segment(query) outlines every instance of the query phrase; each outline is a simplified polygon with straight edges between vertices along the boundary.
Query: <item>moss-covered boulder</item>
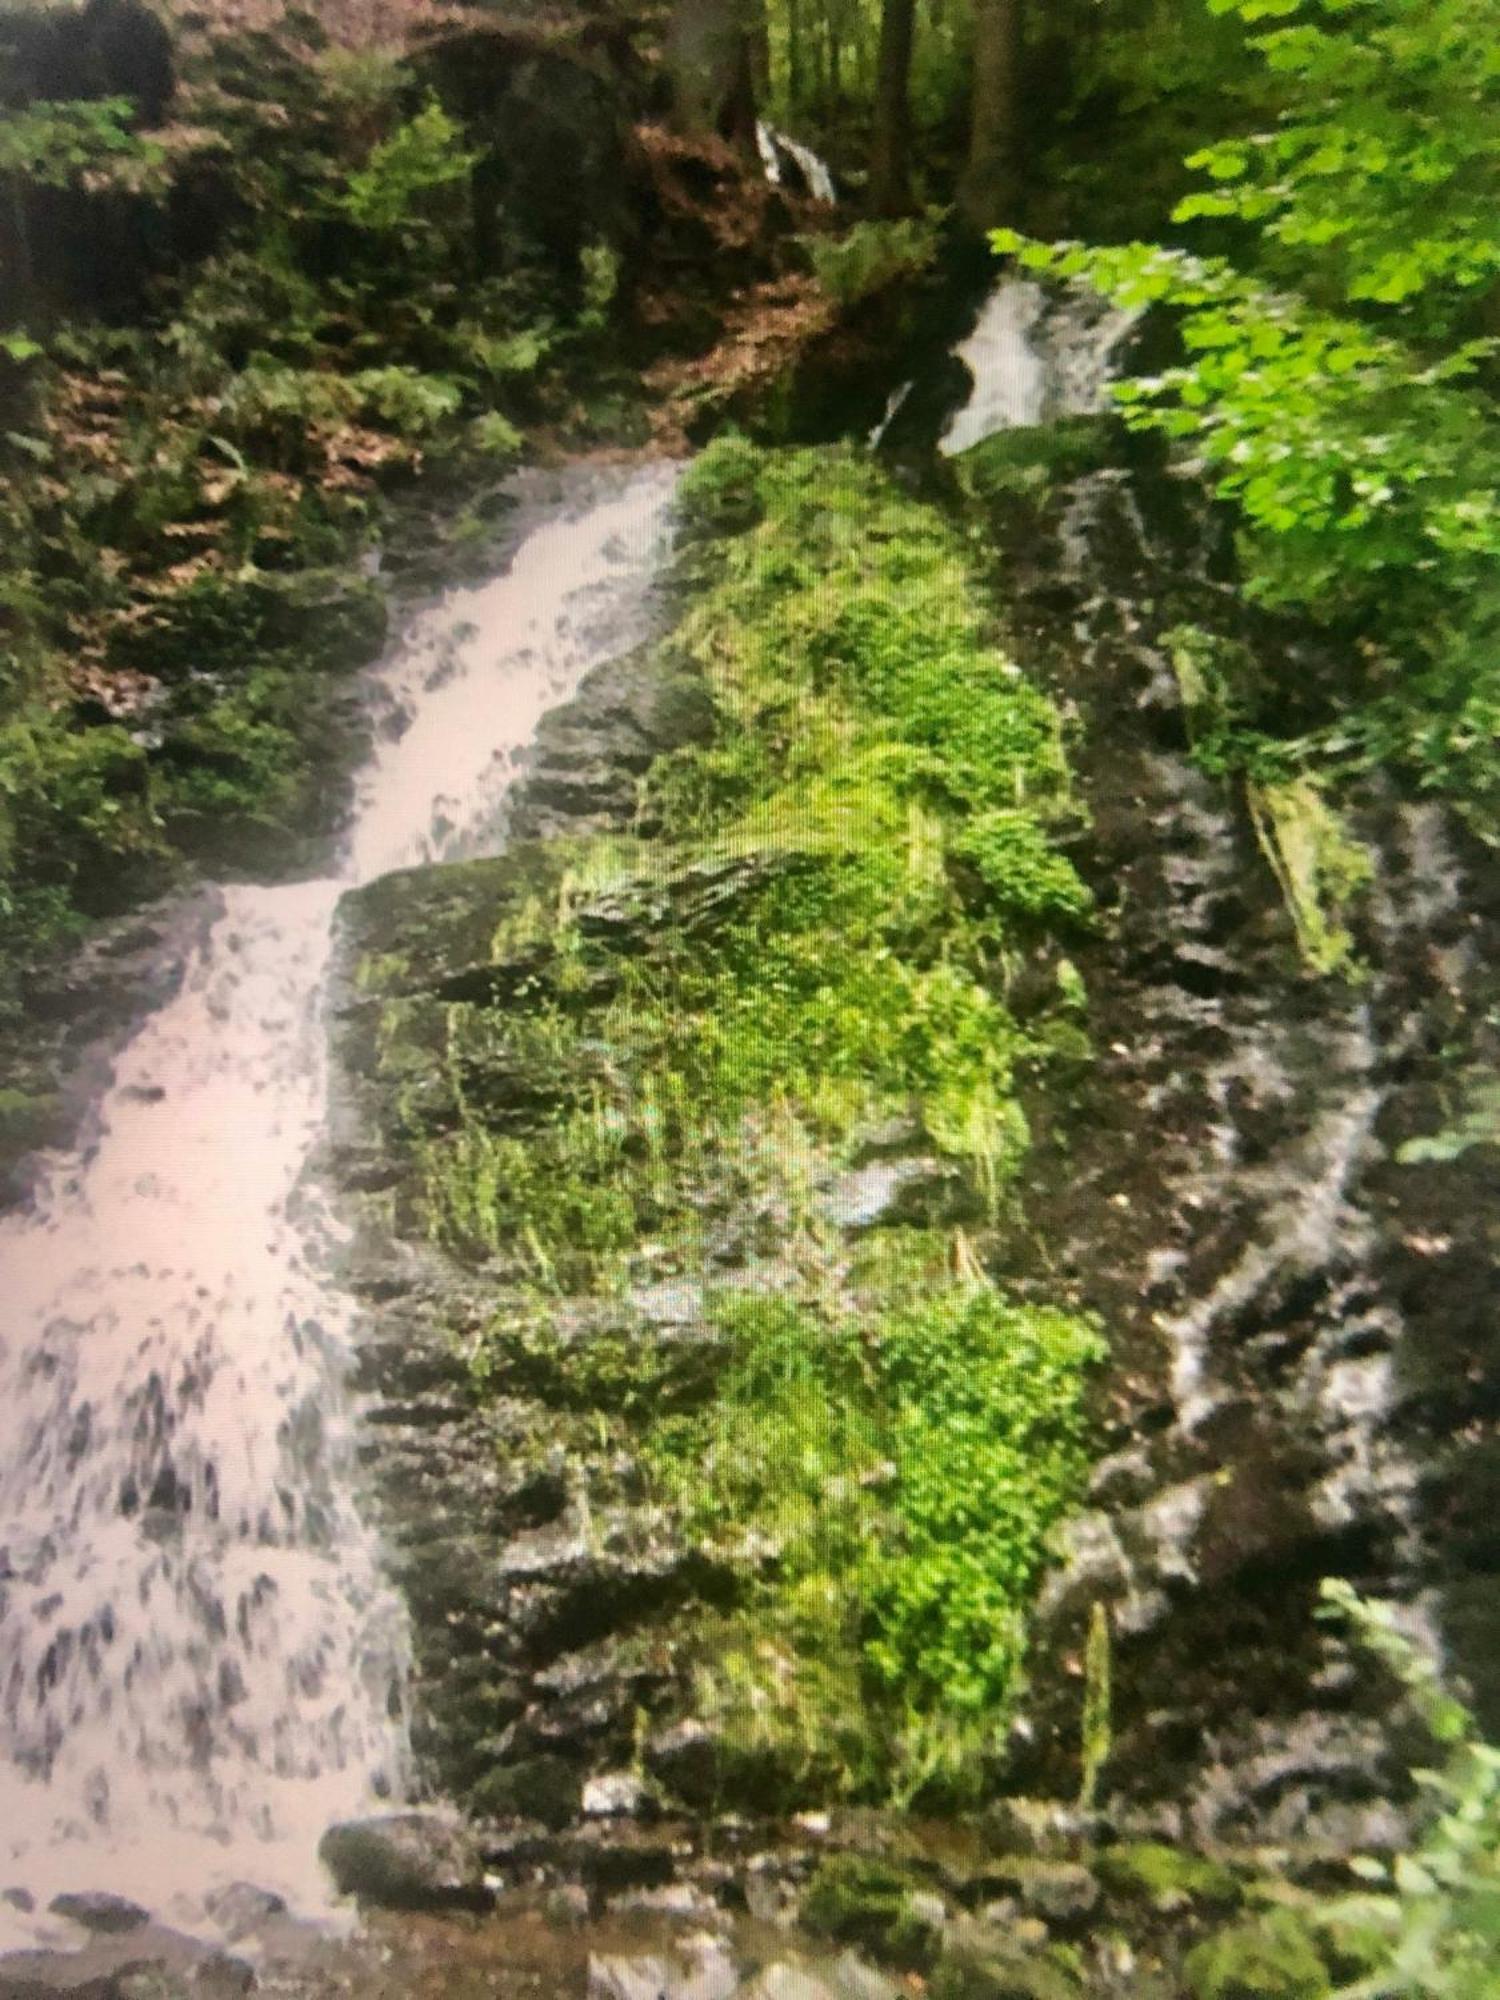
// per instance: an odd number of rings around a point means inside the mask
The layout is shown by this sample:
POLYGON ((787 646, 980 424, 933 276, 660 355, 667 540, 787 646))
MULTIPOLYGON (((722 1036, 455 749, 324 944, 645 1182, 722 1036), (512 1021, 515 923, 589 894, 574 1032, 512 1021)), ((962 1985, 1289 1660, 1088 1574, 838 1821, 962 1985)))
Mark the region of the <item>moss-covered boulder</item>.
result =
POLYGON ((1160 1912, 1169 1913, 1192 1906, 1210 1909, 1231 1909, 1240 1901, 1241 1887, 1234 1873, 1223 1864, 1183 1848, 1160 1842, 1131 1842, 1104 1850, 1096 1859, 1095 1870, 1101 1883, 1113 1894, 1123 1900, 1146 1902, 1160 1912))
POLYGON ((1331 1973, 1307 1924, 1292 1910, 1278 1909, 1230 1927, 1201 1942, 1187 1955, 1183 1978, 1194 2000, 1318 2000, 1332 1990, 1331 1973))
POLYGON ((931 1892, 904 1870, 876 1857, 841 1855, 829 1858, 817 1870, 803 1898, 800 1915, 804 1925, 814 1933, 863 1948, 887 1962, 915 1971, 930 1966, 938 1954, 942 1929, 928 1906, 931 1892))

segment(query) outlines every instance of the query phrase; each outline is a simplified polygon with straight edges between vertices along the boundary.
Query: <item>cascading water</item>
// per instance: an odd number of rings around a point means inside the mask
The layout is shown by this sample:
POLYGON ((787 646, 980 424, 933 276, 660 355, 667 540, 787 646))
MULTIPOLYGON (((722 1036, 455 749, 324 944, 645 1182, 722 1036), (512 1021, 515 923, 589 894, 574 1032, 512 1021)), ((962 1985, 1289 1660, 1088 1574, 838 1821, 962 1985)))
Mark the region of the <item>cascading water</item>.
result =
MULTIPOLYGON (((588 481, 542 512, 498 581, 452 592, 420 617, 372 681, 381 740, 361 777, 340 873, 324 881, 225 890, 222 913, 174 999, 145 1024, 120 1058, 88 1148, 53 1160, 33 1209, 0 1224, 5 1336, 0 1356, 0 1670, 0 1889, 24 1890, 40 1910, 60 1890, 110 1890, 194 1925, 215 1886, 250 1879, 312 1914, 327 1905, 315 1845, 329 1822, 401 1793, 409 1778, 404 1713, 406 1622, 356 1501, 351 1409, 343 1385, 354 1317, 331 1272, 339 1233, 309 1169, 325 1120, 323 991, 334 911, 343 889, 395 868, 474 851, 491 838, 518 760, 544 711, 568 698, 589 669, 644 638, 675 474, 661 467, 588 481)), ((17 1934, 39 1934, 7 1900, 0 1912, 17 1934)))
POLYGON ((835 205, 838 198, 833 177, 825 161, 811 148, 762 121, 757 121, 756 141, 766 179, 775 187, 785 186, 787 178, 787 161, 811 198, 825 205, 835 205))
POLYGON ((1108 384, 1119 347, 1137 316, 1109 306, 1092 294, 1047 291, 1030 280, 1007 277, 991 292, 970 334, 955 349, 956 358, 967 366, 974 384, 968 400, 952 417, 938 447, 945 455, 956 456, 1002 429, 1033 426, 1060 416, 1093 414, 1107 406, 1108 384))

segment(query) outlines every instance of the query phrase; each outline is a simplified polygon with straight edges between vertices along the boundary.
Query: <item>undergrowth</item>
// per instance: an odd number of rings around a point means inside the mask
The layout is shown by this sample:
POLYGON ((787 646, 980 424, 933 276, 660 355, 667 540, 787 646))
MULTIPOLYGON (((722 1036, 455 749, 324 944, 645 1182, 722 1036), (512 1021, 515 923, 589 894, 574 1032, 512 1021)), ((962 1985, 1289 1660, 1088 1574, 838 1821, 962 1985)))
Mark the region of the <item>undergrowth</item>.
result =
MULTIPOLYGON (((5 110, 0 160, 25 257, 5 301, 0 356, 0 1031, 16 1026, 49 963, 94 920, 171 883, 194 864, 279 869, 299 865, 336 810, 351 725, 334 673, 372 654, 382 634, 377 592, 355 565, 385 534, 404 488, 438 470, 475 505, 448 507, 450 556, 492 531, 497 481, 520 453, 526 427, 574 409, 577 367, 597 372, 618 271, 605 245, 589 245, 572 286, 499 244, 485 263, 476 249, 468 186, 480 151, 401 59, 325 46, 314 21, 301 15, 281 32, 187 36, 177 50, 178 86, 161 131, 146 132, 128 99, 5 110), (62 201, 72 228, 89 224, 93 203, 129 224, 120 259, 138 239, 155 247, 125 309, 59 299, 43 227, 62 201)), ((0 10, 0 68, 30 18, 0 10)))

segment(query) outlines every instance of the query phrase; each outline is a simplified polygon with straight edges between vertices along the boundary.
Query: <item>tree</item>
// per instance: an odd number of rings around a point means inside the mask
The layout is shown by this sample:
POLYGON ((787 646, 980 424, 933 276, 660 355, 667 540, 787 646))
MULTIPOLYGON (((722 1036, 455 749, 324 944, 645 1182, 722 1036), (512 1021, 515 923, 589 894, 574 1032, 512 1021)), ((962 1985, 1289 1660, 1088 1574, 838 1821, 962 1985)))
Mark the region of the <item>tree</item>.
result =
POLYGON ((1102 248, 1033 244, 1003 228, 994 241, 1035 269, 1091 282, 1123 305, 1172 308, 1185 354, 1182 364, 1119 387, 1129 422, 1180 441, 1239 515, 1243 579, 1253 596, 1337 623, 1351 659, 1373 662, 1370 677, 1327 730, 1328 755, 1411 759, 1429 784, 1450 786, 1500 826, 1500 438, 1494 386, 1495 342, 1484 333, 1500 278, 1500 0, 1208 0, 1213 11, 1243 17, 1280 100, 1271 126, 1203 148, 1188 161, 1209 183, 1177 205, 1176 224, 1208 223, 1234 246, 1235 261, 1145 242, 1102 248))
POLYGON ((960 212, 975 228, 983 228, 1014 217, 1019 191, 1021 66, 1024 42, 1024 0, 974 0, 973 76, 969 155, 959 194, 960 212))
POLYGON ((684 130, 695 135, 723 137, 747 151, 754 148, 756 113, 752 8, 749 0, 676 0, 667 35, 666 56, 672 83, 675 118, 684 130))
POLYGON ((899 215, 909 204, 909 87, 915 19, 915 0, 882 0, 871 165, 870 196, 875 213, 886 217, 899 215))

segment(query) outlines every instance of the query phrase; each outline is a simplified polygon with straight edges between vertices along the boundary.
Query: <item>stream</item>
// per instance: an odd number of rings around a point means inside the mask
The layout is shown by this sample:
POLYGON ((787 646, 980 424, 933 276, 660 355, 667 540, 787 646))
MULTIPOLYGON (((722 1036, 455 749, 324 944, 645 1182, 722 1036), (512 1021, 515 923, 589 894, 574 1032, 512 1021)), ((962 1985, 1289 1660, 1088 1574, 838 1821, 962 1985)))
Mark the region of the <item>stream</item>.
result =
POLYGON ((369 680, 376 744, 361 774, 337 872, 320 881, 226 887, 219 917, 172 1001, 145 1022, 120 1057, 87 1146, 51 1160, 33 1208, 0 1222, 5 1307, 0 1362, 0 1681, 4 1718, 0 1817, 0 1943, 67 1941, 72 1927, 39 1915, 58 1892, 106 1892, 136 1899, 188 1929, 204 1926, 217 1889, 249 1880, 309 1916, 331 1911, 315 1847, 329 1822, 405 1794, 412 1778, 406 1728, 407 1621, 360 1505, 347 1374, 356 1317, 335 1276, 340 1236, 314 1169, 326 1105, 324 986, 335 906, 344 890, 394 869, 486 851, 498 842, 503 802, 538 721, 596 665, 645 637, 676 471, 661 467, 518 481, 524 535, 503 574, 424 609, 369 680))

